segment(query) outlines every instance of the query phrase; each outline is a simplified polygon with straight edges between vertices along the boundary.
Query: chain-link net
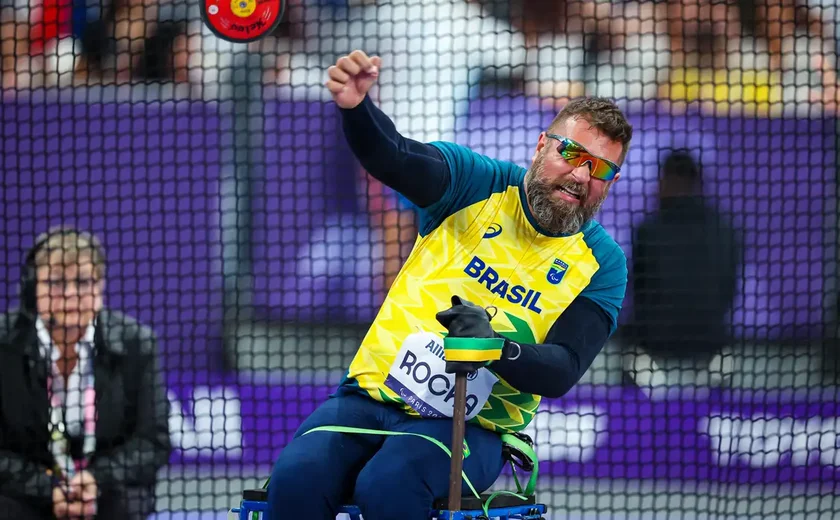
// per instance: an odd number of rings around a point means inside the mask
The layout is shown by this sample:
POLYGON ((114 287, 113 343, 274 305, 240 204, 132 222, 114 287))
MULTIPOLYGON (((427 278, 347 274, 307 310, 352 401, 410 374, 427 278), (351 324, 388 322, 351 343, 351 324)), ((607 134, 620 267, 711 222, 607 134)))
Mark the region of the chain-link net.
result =
MULTIPOLYGON (((47 382, 64 377, 71 408, 94 388, 98 418, 93 427, 71 410, 65 417, 74 455, 90 449, 92 474, 142 494, 138 512, 159 518, 222 519, 244 489, 261 486, 277 456, 303 421, 338 385, 418 235, 418 208, 366 173, 347 145, 339 112, 324 87, 327 67, 354 48, 382 57, 382 70, 371 97, 406 138, 457 142, 487 156, 529 166, 540 134, 569 99, 593 94, 616 99, 635 129, 630 152, 598 218, 626 254, 630 277, 617 331, 576 386, 561 399, 545 399, 525 432, 533 437, 542 466, 536 497, 550 508, 548 518, 833 518, 837 513, 840 413, 836 386, 838 274, 836 7, 803 0, 615 2, 514 0, 293 0, 274 34, 246 45, 223 42, 201 23, 199 4, 161 0, 3 0, 0 11, 2 38, 2 201, 0 307, 10 310, 0 325, 0 505, 17 519, 50 515, 56 448, 51 440, 47 382), (28 267, 24 258, 39 235, 61 224, 95 235, 105 252, 101 279, 78 254, 70 262, 36 254, 28 267), (71 359, 91 344, 90 354, 53 373, 40 349, 49 339, 71 359), (104 308, 91 336, 81 324, 65 335, 55 331, 89 319, 99 300, 82 298, 85 289, 99 292, 104 308), (37 305, 28 312, 19 309, 28 289, 37 305)), ((509 472, 503 473, 495 488, 513 489, 509 472)), ((101 517, 113 514, 100 499, 101 517)))

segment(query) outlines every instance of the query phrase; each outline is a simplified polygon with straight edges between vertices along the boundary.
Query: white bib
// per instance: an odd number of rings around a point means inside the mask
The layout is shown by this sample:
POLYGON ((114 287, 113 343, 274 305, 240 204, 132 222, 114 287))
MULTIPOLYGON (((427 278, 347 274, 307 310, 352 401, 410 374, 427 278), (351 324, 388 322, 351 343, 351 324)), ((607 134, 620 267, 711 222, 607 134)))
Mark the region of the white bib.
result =
MULTIPOLYGON (((447 374, 444 369, 446 365, 442 338, 434 333, 422 332, 409 335, 403 343, 389 371, 384 384, 423 417, 436 418, 453 417, 455 374, 447 374)), ((466 420, 470 420, 479 414, 489 397, 498 379, 490 370, 481 369, 476 372, 468 375, 466 406, 466 420)))

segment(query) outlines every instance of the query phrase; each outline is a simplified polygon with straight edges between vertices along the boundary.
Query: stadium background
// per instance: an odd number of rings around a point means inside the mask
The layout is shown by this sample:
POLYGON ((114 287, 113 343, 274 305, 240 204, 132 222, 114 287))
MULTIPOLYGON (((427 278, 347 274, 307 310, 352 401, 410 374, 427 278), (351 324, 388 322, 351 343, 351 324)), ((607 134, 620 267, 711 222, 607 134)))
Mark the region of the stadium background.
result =
MULTIPOLYGON (((534 35, 504 15, 490 16, 495 6, 454 0, 337 2, 300 0, 289 5, 284 25, 275 35, 248 45, 222 42, 201 25, 198 3, 135 2, 143 8, 128 15, 147 32, 155 22, 186 21, 169 52, 174 78, 86 77, 77 71, 79 45, 65 26, 39 50, 19 51, 25 38, 8 30, 45 14, 27 3, 3 4, 2 201, 0 308, 15 306, 20 263, 35 235, 52 225, 71 222, 102 237, 110 261, 106 304, 137 317, 158 333, 172 406, 171 431, 176 450, 158 485, 158 518, 223 519, 243 487, 259 485, 296 426, 330 391, 349 362, 381 300, 398 255, 411 243, 411 209, 386 188, 366 178, 345 145, 336 111, 322 87, 326 67, 341 54, 358 47, 385 59, 377 100, 405 135, 421 140, 450 139, 492 156, 526 165, 534 141, 566 97, 586 92, 614 97, 626 109, 636 133, 622 176, 598 217, 630 257, 632 230, 655 205, 659 162, 668 148, 689 148, 705 167, 705 194, 731 216, 744 235, 746 253, 731 319, 737 338, 730 347, 735 368, 727 387, 706 386, 691 367, 671 367, 667 385, 650 394, 627 382, 622 369, 622 334, 617 334, 569 396, 545 402, 531 429, 543 463, 539 497, 557 518, 834 518, 840 465, 836 373, 838 278, 838 127, 836 107, 814 99, 821 84, 813 59, 837 55, 804 37, 786 42, 784 74, 769 73, 762 42, 749 38, 731 42, 716 73, 670 67, 667 35, 643 13, 645 4, 614 4, 610 21, 638 22, 639 34, 628 34, 617 50, 586 66, 580 33, 534 35)), ((632 323, 633 293, 630 286, 621 323, 632 323)), ((830 23, 837 19, 835 5, 814 5, 830 23)))

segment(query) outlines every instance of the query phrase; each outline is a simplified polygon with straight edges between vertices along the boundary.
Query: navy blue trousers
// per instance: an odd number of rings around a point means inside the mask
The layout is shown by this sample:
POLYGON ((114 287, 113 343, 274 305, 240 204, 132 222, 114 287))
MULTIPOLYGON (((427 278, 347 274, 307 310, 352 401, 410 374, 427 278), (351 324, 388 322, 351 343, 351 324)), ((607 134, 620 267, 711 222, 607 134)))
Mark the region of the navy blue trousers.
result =
MULTIPOLYGON (((452 419, 424 419, 408 416, 396 407, 383 404, 361 395, 348 394, 331 397, 306 419, 275 463, 268 487, 269 519, 304 518, 319 520, 335 520, 340 505, 354 504, 359 507, 365 520, 428 520, 435 499, 446 497, 448 493, 450 458, 442 449, 427 440, 413 436, 381 436, 325 432, 303 433, 317 426, 333 425, 424 434, 439 440, 448 448, 451 444, 452 419)), ((499 435, 468 423, 465 436, 471 452, 464 462, 464 471, 478 492, 483 492, 496 481, 503 467, 502 444, 499 435)), ((464 483, 463 494, 470 494, 469 489, 464 483)))

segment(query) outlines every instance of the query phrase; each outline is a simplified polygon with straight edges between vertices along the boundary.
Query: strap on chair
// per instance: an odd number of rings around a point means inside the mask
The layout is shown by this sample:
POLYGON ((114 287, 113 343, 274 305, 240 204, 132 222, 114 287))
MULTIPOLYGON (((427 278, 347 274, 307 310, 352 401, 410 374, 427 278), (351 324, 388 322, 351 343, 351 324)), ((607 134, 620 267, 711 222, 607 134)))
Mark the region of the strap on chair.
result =
POLYGON ((519 433, 512 434, 503 434, 501 437, 503 444, 503 456, 510 462, 518 492, 528 497, 534 495, 539 469, 539 463, 533 445, 533 441, 529 436, 519 433), (529 479, 525 488, 523 490, 516 473, 516 467, 530 473, 529 479))

